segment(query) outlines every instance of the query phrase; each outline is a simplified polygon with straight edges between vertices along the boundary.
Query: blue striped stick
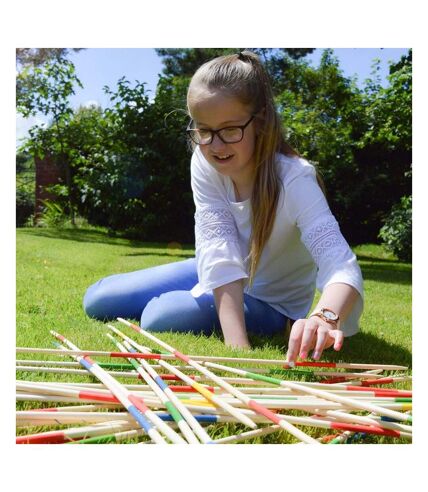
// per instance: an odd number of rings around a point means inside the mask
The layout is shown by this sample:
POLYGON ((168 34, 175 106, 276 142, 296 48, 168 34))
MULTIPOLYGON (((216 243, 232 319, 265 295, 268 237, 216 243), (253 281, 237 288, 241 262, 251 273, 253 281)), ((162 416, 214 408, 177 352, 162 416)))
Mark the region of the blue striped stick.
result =
MULTIPOLYGON (((211 438, 194 417, 192 413, 188 410, 180 400, 157 373, 149 363, 142 359, 139 359, 149 373, 160 387, 179 410, 189 425, 202 442, 206 444, 212 442, 211 438)), ((118 329, 111 325, 107 325, 113 332, 124 340, 125 347, 131 352, 136 353, 136 350, 132 348, 132 345, 143 353, 150 353, 149 349, 143 346, 137 344, 118 329)), ((168 365, 166 362, 163 367, 168 369, 168 365)))
MULTIPOLYGON (((146 432, 153 441, 158 444, 168 444, 165 440, 147 419, 145 415, 148 409, 146 405, 141 402, 141 400, 135 397, 125 388, 121 384, 108 374, 91 359, 87 356, 76 356, 76 360, 86 369, 104 384, 119 400, 134 419, 146 432)), ((73 350, 81 350, 73 344, 63 336, 51 329, 51 334, 73 350)), ((66 349, 63 345, 61 348, 66 349)))
MULTIPOLYGON (((200 444, 188 425, 180 413, 161 389, 159 383, 152 378, 144 364, 140 364, 133 358, 128 359, 140 375, 158 397, 162 403, 170 413, 176 423, 189 443, 200 444)), ((121 352, 127 352, 127 349, 111 335, 107 333, 107 336, 121 352)), ((142 361, 147 365, 148 365, 146 361, 142 361)), ((165 383, 159 378, 164 385, 165 383)))
MULTIPOLYGON (((206 387, 198 383, 180 371, 177 367, 170 364, 163 360, 159 360, 159 363, 168 370, 174 374, 187 384, 191 386, 203 396, 214 404, 220 407, 235 418, 237 420, 254 429, 257 425, 239 409, 234 407, 209 391, 206 387)), ((125 339, 138 349, 139 349, 138 344, 128 337, 125 339)))
MULTIPOLYGON (((310 444, 319 444, 319 442, 312 438, 289 422, 280 419, 277 414, 273 412, 263 405, 250 398, 199 363, 193 360, 188 356, 178 351, 171 346, 160 340, 151 333, 134 324, 127 321, 122 318, 118 317, 117 320, 138 332, 156 343, 173 354, 179 359, 187 363, 209 378, 214 381, 220 386, 238 399, 248 407, 257 413, 266 417, 274 423, 279 425, 284 429, 303 442, 310 444)), ((252 427, 255 428, 254 424, 252 427)))

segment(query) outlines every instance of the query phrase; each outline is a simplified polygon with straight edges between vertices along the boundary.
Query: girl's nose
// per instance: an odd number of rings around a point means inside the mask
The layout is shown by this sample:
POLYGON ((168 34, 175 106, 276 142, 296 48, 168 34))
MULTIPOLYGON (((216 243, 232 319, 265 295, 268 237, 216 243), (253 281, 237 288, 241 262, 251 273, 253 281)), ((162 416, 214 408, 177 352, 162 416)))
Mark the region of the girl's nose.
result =
POLYGON ((213 139, 211 143, 211 148, 214 150, 223 149, 226 145, 219 137, 217 134, 214 134, 213 139))

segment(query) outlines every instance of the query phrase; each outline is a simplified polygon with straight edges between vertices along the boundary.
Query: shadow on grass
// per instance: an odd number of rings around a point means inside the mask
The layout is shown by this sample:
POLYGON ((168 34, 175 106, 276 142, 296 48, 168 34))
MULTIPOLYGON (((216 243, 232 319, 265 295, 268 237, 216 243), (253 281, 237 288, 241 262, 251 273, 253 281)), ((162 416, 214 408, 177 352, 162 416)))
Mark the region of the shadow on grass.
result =
MULTIPOLYGON (((179 257, 185 259, 195 258, 195 255, 193 249, 190 251, 183 250, 171 249, 171 252, 156 252, 158 251, 152 252, 130 253, 131 254, 121 255, 128 257, 149 256, 170 257, 179 257)), ((163 248, 165 250, 165 244, 163 248)))
MULTIPOLYGON (((354 336, 346 338, 342 348, 338 353, 331 348, 323 352, 321 360, 336 362, 342 361, 358 363, 389 364, 404 365, 411 368, 412 364, 412 355, 410 351, 398 345, 389 342, 381 338, 369 333, 360 332, 354 336)), ((253 347, 258 347, 263 348, 270 347, 281 351, 286 354, 288 342, 283 336, 278 335, 271 338, 250 336, 250 341, 253 347)))
MULTIPOLYGON (((168 243, 147 242, 129 239, 118 236, 109 236, 107 232, 101 230, 91 229, 72 229, 38 228, 18 228, 19 234, 24 234, 55 239, 62 239, 79 242, 91 243, 108 244, 134 248, 150 248, 164 250, 168 248, 168 243)), ((146 253, 147 252, 131 254, 129 256, 149 255, 170 256, 181 256, 189 258, 194 256, 193 250, 193 246, 189 245, 183 245, 181 249, 171 248, 171 253, 160 252, 146 253)))
POLYGON ((411 264, 410 263, 400 262, 399 260, 392 258, 384 258, 380 257, 370 254, 362 254, 358 253, 356 254, 358 262, 359 261, 366 261, 380 263, 384 263, 400 265, 407 265, 411 266, 411 264))
POLYGON ((376 260, 375 262, 361 262, 360 265, 364 281, 365 280, 370 280, 383 283, 391 283, 403 285, 411 285, 412 281, 412 270, 411 265, 402 263, 388 264, 378 264, 376 260))

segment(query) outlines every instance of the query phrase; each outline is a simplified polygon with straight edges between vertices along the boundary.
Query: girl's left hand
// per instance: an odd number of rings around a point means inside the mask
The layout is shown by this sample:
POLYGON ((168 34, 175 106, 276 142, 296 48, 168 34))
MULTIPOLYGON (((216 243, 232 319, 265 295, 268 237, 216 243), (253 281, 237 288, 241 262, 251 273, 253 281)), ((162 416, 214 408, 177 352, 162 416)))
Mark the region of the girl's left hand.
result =
POLYGON ((343 345, 344 337, 343 332, 339 329, 333 327, 333 325, 316 316, 313 316, 307 319, 299 319, 294 323, 290 334, 287 356, 287 362, 295 362, 298 356, 302 359, 307 359, 309 350, 314 349, 312 356, 314 360, 320 359, 323 350, 333 345, 335 350, 339 351, 343 345))

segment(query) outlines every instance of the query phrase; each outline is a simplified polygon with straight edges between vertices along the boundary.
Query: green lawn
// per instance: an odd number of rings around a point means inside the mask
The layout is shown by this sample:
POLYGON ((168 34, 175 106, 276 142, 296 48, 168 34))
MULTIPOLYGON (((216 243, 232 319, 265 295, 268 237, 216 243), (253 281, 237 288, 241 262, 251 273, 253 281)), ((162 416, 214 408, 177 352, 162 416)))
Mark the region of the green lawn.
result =
MULTIPOLYGON (((102 277, 111 274, 141 269, 192 257, 195 251, 190 246, 179 249, 169 249, 165 244, 147 243, 111 237, 104 230, 92 229, 63 230, 26 228, 17 230, 17 317, 16 346, 39 347, 52 347, 52 337, 48 331, 53 329, 64 335, 81 348, 86 349, 115 350, 104 334, 106 330, 101 322, 88 318, 82 310, 82 299, 87 287, 102 277)), ((323 355, 323 360, 411 365, 411 265, 400 262, 377 245, 363 245, 355 248, 364 276, 366 301, 359 334, 346 340, 342 350, 338 353, 328 349, 323 355)), ((234 350, 224 346, 221 337, 214 335, 209 337, 169 333, 160 337, 186 354, 224 355, 271 358, 282 358, 286 351, 286 339, 278 337, 273 339, 252 338, 253 347, 251 351, 234 350)), ((71 381, 70 375, 41 374, 18 372, 18 378, 29 380, 58 380, 71 381)), ((237 425, 221 426, 212 426, 210 432, 213 437, 223 436, 242 428, 237 425)), ((284 432, 251 442, 296 442, 284 432)), ((401 442, 396 440, 370 438, 363 442, 401 442)), ((34 354, 19 354, 19 358, 35 358, 34 354)), ((20 404, 19 408, 30 408, 29 404, 20 404)), ((136 334, 135 339, 145 340, 136 334)), ((404 384, 396 387, 410 387, 404 384)), ((89 381, 82 376, 80 380, 89 381)), ((131 336, 135 335, 125 330, 131 336)))

